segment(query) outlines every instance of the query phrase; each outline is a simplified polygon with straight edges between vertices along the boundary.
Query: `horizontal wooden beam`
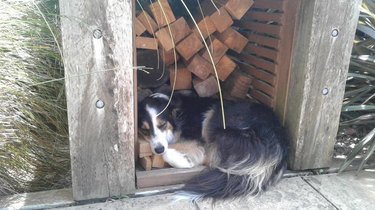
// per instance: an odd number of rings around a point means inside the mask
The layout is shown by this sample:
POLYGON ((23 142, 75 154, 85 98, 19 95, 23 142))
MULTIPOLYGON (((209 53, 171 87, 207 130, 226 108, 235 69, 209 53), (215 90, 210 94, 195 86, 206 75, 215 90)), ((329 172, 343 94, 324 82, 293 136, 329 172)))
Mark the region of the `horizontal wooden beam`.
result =
POLYGON ((159 169, 148 171, 136 171, 137 179, 137 187, 140 188, 146 188, 151 187, 171 185, 184 183, 185 182, 197 175, 206 167, 203 166, 199 166, 191 169, 181 169, 169 168, 159 169))

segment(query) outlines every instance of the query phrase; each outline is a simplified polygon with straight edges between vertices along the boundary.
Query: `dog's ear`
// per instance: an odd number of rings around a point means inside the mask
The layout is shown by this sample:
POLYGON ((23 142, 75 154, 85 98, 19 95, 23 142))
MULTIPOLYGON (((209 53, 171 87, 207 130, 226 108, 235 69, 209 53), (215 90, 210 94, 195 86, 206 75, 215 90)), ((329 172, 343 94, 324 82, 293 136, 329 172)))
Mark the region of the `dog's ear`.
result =
POLYGON ((152 92, 156 93, 160 93, 165 95, 170 96, 170 95, 172 91, 170 86, 165 84, 166 85, 163 85, 153 90, 155 91, 152 92))

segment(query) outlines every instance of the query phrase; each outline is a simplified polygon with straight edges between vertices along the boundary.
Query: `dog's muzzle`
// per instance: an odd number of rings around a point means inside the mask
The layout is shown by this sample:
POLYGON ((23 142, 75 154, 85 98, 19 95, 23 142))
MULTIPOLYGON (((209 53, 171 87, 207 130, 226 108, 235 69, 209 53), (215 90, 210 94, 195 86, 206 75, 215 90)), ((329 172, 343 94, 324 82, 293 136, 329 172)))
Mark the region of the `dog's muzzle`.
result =
POLYGON ((154 149, 157 154, 161 154, 164 153, 165 149, 164 146, 160 145, 158 145, 158 146, 154 148, 154 149))

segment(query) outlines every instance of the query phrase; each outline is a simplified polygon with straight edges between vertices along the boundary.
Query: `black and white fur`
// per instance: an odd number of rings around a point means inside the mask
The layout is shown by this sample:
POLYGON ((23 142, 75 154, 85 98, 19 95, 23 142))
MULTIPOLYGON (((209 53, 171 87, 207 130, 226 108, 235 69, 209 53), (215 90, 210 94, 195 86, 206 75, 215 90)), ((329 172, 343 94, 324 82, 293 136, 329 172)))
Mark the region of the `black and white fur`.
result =
POLYGON ((209 165, 208 169, 187 182, 179 194, 189 195, 193 200, 208 198, 219 199, 228 199, 246 195, 257 195, 279 180, 286 168, 287 148, 287 140, 282 126, 272 110, 260 104, 245 102, 225 102, 224 107, 226 122, 226 129, 223 128, 220 103, 217 99, 202 98, 180 94, 174 95, 172 102, 165 111, 161 112, 167 104, 169 96, 157 93, 145 98, 139 105, 139 131, 150 140, 152 151, 156 154, 162 155, 163 159, 175 168, 190 168, 204 164, 209 165))

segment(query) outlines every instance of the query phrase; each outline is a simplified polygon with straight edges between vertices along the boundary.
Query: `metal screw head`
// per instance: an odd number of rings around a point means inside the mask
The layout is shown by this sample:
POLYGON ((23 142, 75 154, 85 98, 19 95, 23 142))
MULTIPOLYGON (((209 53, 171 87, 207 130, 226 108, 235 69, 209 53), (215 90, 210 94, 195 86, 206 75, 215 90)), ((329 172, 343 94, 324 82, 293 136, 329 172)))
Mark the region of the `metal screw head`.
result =
POLYGON ((338 29, 333 29, 331 33, 332 37, 337 37, 339 32, 338 29))
POLYGON ((328 95, 329 91, 329 89, 328 88, 324 88, 322 91, 323 96, 324 95, 328 95))
POLYGON ((101 30, 99 29, 95 29, 93 32, 93 37, 96 39, 100 39, 103 35, 101 30))
POLYGON ((96 105, 97 108, 100 109, 104 108, 105 104, 104 101, 100 100, 97 100, 95 105, 96 105))

